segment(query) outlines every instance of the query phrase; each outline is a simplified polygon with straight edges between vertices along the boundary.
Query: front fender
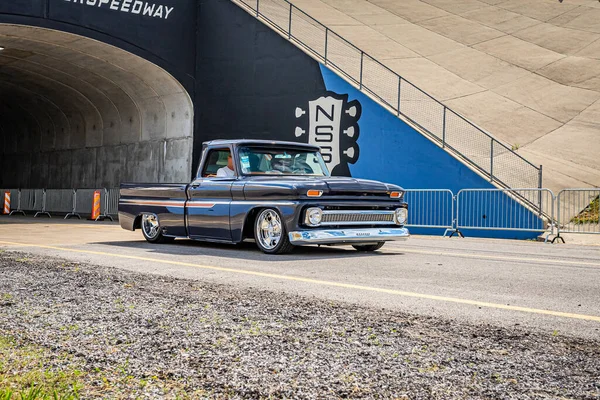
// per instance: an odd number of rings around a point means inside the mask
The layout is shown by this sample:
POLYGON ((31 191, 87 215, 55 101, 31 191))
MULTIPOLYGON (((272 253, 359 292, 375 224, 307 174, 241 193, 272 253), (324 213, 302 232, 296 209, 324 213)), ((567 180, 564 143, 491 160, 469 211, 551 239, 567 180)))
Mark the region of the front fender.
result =
POLYGON ((296 228, 300 210, 299 202, 278 201, 278 202, 253 203, 245 202, 232 202, 230 210, 230 222, 232 237, 232 241, 237 243, 242 242, 244 238, 253 237, 254 222, 257 215, 260 210, 268 208, 276 209, 282 217, 282 221, 288 233, 296 228))

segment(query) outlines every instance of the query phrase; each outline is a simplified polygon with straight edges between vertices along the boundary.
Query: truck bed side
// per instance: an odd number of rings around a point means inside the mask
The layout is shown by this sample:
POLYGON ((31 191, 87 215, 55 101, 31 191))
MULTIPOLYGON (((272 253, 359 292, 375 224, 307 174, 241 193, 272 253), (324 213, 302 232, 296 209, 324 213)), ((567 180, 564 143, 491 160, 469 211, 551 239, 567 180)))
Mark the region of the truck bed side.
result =
POLYGON ((139 228, 139 217, 144 213, 152 213, 158 216, 159 222, 165 236, 174 236, 187 237, 187 231, 185 221, 185 206, 187 198, 186 191, 188 184, 151 184, 123 183, 120 188, 119 213, 119 219, 121 227, 128 230, 133 230, 139 228))

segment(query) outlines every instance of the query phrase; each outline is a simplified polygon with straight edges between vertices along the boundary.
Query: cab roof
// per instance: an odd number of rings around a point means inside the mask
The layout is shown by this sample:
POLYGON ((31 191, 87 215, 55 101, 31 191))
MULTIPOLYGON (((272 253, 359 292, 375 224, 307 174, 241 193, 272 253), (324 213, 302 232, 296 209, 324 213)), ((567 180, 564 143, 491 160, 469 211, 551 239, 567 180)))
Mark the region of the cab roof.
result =
POLYGON ((211 146, 209 147, 218 146, 252 146, 275 147, 288 147, 303 148, 303 149, 319 151, 321 149, 317 146, 305 143, 298 142, 282 141, 263 140, 245 139, 236 139, 234 140, 215 140, 204 142, 202 146, 211 146))

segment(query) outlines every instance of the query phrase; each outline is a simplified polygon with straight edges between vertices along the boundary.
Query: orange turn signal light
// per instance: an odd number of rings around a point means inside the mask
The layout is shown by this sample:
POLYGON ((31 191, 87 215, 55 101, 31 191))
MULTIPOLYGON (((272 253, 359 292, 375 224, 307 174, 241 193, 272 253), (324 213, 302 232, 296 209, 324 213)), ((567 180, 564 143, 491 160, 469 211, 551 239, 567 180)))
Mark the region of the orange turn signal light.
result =
POLYGON ((395 191, 390 193, 390 198, 394 198, 394 199, 402 197, 401 196, 401 192, 400 192, 395 191))
POLYGON ((312 190, 312 189, 307 191, 307 196, 310 197, 321 197, 323 193, 323 191, 319 190, 312 190))

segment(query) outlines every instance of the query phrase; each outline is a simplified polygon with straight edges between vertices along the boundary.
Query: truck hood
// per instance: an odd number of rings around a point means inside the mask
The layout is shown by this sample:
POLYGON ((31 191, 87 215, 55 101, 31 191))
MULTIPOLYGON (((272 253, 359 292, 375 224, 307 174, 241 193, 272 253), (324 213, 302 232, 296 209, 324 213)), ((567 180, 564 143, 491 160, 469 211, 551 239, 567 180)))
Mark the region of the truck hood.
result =
MULTIPOLYGON (((321 179, 329 189, 329 194, 334 195, 346 195, 366 193, 375 194, 385 194, 394 189, 390 189, 390 187, 395 185, 390 185, 380 182, 371 180, 343 177, 329 177, 321 179)), ((401 188, 396 187, 396 191, 401 188)))
POLYGON ((323 190, 323 196, 354 196, 377 195, 389 197, 389 191, 403 191, 401 187, 394 185, 371 180, 346 177, 324 177, 282 176, 254 177, 248 177, 244 189, 245 194, 251 196, 256 195, 263 196, 275 192, 281 195, 285 192, 293 193, 297 196, 301 196, 305 194, 308 189, 323 190))

